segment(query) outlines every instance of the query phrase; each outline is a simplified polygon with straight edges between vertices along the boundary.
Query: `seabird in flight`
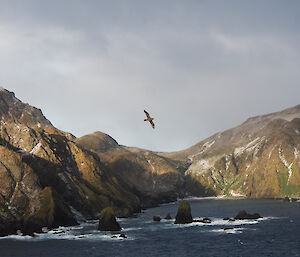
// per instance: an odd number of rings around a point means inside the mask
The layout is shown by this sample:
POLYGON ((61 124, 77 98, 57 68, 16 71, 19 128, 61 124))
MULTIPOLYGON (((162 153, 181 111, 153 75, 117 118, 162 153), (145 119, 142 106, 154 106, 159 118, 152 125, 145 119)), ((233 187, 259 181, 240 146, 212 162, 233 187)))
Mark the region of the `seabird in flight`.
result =
POLYGON ((149 114, 145 109, 144 111, 147 117, 148 118, 143 120, 145 121, 149 121, 152 126, 153 130, 155 128, 154 121, 153 123, 154 118, 151 118, 149 114))

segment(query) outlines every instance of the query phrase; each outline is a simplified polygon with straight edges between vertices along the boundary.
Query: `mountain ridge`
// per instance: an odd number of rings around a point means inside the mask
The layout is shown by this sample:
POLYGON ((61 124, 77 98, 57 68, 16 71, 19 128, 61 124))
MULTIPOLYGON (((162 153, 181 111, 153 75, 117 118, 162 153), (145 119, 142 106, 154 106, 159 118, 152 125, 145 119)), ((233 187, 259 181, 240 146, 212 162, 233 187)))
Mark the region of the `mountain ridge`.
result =
POLYGON ((69 133, 55 128, 39 109, 23 103, 7 90, 0 88, 0 236, 16 233, 20 229, 25 235, 40 232, 43 227, 53 228, 62 225, 73 225, 77 223, 78 215, 86 219, 95 219, 103 208, 112 205, 118 217, 127 217, 146 208, 187 196, 239 196, 256 198, 267 197, 273 198, 282 197, 300 197, 300 105, 275 113, 250 118, 239 126, 215 134, 182 151, 170 153, 154 152, 144 149, 120 145, 117 141, 107 134, 98 131, 78 138, 69 133))
POLYGON ((300 139, 299 135, 300 127, 300 104, 279 112, 257 116, 248 119, 240 125, 222 132, 217 133, 210 137, 197 143, 191 147, 181 151, 170 153, 157 153, 163 156, 176 160, 186 162, 190 164, 185 174, 192 177, 204 186, 209 187, 218 195, 254 197, 286 197, 284 196, 296 197, 300 197, 300 176, 299 159, 300 139), (258 181, 259 176, 262 180, 258 181))

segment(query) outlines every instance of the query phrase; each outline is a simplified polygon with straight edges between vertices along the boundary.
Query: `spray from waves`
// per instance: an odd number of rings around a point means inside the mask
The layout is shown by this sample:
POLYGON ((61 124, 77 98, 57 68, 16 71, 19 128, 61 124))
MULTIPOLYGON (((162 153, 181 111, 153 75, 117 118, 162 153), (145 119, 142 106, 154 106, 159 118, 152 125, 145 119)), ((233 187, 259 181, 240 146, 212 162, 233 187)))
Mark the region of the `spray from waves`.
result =
MULTIPOLYGON (((255 220, 240 220, 230 221, 219 218, 211 218, 211 223, 194 222, 189 224, 174 224, 174 219, 170 220, 165 220, 162 222, 155 222, 151 220, 140 221, 132 226, 124 227, 120 233, 101 232, 96 229, 96 221, 82 223, 78 226, 66 227, 60 227, 55 229, 49 230, 45 228, 43 230, 44 233, 35 233, 35 237, 27 236, 22 236, 20 232, 16 235, 10 235, 5 237, 1 237, 0 240, 6 239, 10 240, 33 241, 60 240, 70 240, 109 241, 114 241, 135 240, 138 234, 137 231, 156 231, 168 229, 179 229, 193 227, 205 227, 206 231, 218 233, 235 234, 241 233, 253 225, 270 220, 281 219, 283 217, 266 217, 255 220), (126 238, 119 237, 121 232, 126 234, 126 238)), ((199 216, 197 219, 201 219, 199 216)))
POLYGON ((0 238, 2 240, 6 240, 31 241, 31 242, 36 241, 59 240, 74 240, 103 241, 122 241, 126 239, 127 240, 132 240, 136 239, 132 236, 128 236, 125 238, 121 237, 121 234, 99 232, 95 233, 83 233, 85 234, 79 233, 71 233, 75 231, 71 231, 59 230, 57 231, 50 231, 46 233, 36 233, 35 232, 34 237, 30 236, 12 235, 0 238))
MULTIPOLYGON (((232 234, 238 234, 243 232, 244 230, 249 229, 249 226, 255 225, 268 220, 277 219, 281 219, 278 217, 263 217, 265 218, 260 218, 256 220, 236 220, 232 221, 224 220, 220 218, 211 218, 211 223, 195 222, 187 224, 174 224, 174 222, 164 223, 166 224, 160 224, 156 225, 152 223, 153 225, 149 227, 151 231, 155 230, 164 229, 179 229, 193 227, 204 227, 210 231, 213 232, 232 234)), ((201 219, 199 216, 197 219, 201 219)), ((250 229, 255 229, 256 228, 252 228, 250 229)))
POLYGON ((208 231, 210 232, 224 234, 240 234, 244 231, 242 230, 247 230, 244 228, 231 228, 227 229, 215 229, 208 231))

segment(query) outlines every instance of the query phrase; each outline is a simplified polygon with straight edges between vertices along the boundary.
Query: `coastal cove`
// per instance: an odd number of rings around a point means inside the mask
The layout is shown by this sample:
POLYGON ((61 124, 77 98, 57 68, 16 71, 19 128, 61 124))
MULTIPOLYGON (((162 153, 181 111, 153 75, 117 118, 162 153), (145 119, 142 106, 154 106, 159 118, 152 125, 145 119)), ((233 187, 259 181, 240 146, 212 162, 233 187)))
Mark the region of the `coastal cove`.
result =
POLYGON ((208 224, 197 222, 184 225, 174 225, 174 219, 179 203, 179 201, 148 209, 144 211, 135 218, 123 218, 118 220, 123 230, 115 233, 101 232, 97 230, 98 221, 83 221, 78 226, 66 227, 61 227, 38 234, 34 237, 15 235, 0 238, 0 256, 7 257, 36 256, 79 256, 192 256, 254 256, 300 256, 300 246, 298 240, 300 236, 300 202, 286 202, 279 200, 233 199, 207 198, 189 198, 188 201, 191 206, 193 219, 209 218, 213 221, 208 224), (251 213, 259 213, 264 217, 257 220, 238 220, 232 221, 222 219, 226 217, 234 217, 239 211, 244 209, 251 213), (163 217, 160 222, 153 221, 153 216, 163 217), (168 220, 163 219, 170 212, 172 219, 168 220), (127 238, 119 238, 120 233, 125 234, 127 238))

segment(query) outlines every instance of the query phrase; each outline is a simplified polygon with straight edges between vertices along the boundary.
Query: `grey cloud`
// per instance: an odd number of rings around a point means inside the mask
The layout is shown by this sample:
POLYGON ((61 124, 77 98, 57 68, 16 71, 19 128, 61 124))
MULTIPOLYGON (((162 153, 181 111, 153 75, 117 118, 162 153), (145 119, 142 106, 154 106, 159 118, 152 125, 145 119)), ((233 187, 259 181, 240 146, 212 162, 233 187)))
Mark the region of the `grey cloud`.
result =
POLYGON ((250 116, 276 111, 299 103, 299 52, 299 1, 93 1, 29 1, 0 1, 0 85, 16 92, 17 97, 42 109, 47 117, 59 128, 73 133, 78 136, 98 130, 108 133, 122 144, 137 146, 154 150, 181 150, 217 132, 237 125, 250 116), (147 108, 156 119, 157 129, 153 130, 143 122, 143 108, 147 108))

